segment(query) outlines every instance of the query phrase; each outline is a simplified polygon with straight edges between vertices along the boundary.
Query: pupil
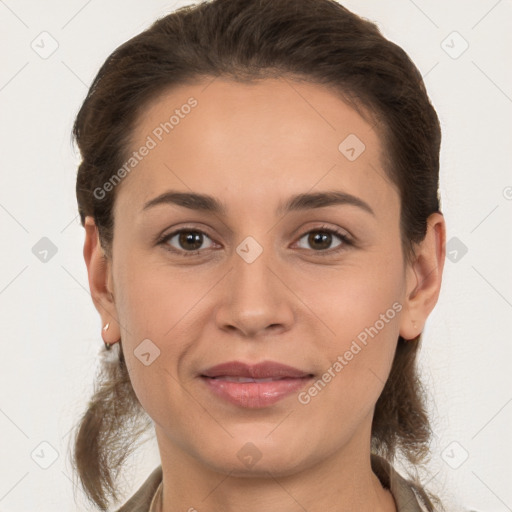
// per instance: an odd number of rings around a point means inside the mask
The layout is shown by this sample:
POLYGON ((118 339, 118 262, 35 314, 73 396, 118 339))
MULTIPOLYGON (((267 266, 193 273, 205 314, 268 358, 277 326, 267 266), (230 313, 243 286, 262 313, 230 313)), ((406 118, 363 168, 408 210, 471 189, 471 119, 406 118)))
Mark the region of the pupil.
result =
POLYGON ((322 233, 317 232, 310 237, 310 243, 312 240, 312 246, 313 246, 319 242, 324 242, 321 246, 320 248, 328 248, 330 244, 330 239, 331 235, 327 233, 322 234, 322 233))
POLYGON ((189 247, 190 249, 195 250, 201 247, 201 234, 196 232, 182 232, 180 236, 180 243, 186 248, 188 243, 194 245, 194 241, 195 242, 195 246, 193 247, 189 247))

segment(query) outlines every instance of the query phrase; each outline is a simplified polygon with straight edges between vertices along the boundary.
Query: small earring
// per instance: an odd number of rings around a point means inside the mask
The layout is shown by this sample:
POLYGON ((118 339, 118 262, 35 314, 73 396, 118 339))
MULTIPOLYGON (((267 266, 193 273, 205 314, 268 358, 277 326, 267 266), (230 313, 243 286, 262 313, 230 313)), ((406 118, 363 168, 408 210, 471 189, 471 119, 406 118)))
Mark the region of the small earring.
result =
MULTIPOLYGON (((106 350, 110 350, 112 346, 110 343, 104 341, 105 346, 106 350)), ((109 322, 103 327, 103 331, 107 331, 109 328, 110 324, 109 322)))

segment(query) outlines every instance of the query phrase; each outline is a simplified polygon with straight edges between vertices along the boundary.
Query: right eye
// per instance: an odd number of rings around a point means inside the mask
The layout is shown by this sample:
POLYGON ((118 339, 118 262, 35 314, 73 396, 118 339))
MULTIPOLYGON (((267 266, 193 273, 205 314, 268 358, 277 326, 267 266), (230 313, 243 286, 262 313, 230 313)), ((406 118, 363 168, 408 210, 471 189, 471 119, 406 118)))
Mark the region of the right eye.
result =
POLYGON ((168 250, 181 255, 185 257, 197 255, 200 251, 199 248, 202 244, 205 237, 211 240, 206 233, 199 230, 187 228, 182 228, 171 233, 162 238, 158 243, 162 245, 168 250), (176 239, 175 243, 182 247, 177 247, 170 244, 173 239, 176 239))

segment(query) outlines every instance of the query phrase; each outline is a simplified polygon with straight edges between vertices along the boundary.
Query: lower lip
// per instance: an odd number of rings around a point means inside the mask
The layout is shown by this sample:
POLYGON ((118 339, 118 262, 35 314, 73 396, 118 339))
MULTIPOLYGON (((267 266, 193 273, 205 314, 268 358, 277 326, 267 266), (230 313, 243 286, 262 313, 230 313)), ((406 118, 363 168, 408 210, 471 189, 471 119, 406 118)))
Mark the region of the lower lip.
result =
POLYGON ((246 408, 263 408, 274 404, 289 395, 296 392, 302 388, 310 381, 312 377, 282 379, 273 381, 259 382, 236 382, 205 377, 201 377, 211 391, 218 396, 238 406, 246 408))

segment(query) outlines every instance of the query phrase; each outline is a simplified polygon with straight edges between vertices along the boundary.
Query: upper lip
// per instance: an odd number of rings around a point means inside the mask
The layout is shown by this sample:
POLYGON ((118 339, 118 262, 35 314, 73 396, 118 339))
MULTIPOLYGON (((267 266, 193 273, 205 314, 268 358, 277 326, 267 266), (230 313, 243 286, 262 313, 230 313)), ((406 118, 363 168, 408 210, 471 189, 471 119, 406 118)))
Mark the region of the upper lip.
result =
POLYGON ((225 376, 253 378, 255 379, 272 378, 301 378, 311 376, 312 374, 293 367, 272 361, 265 361, 255 364, 248 364, 238 361, 229 361, 209 368, 201 372, 201 376, 205 376, 211 378, 225 376))

